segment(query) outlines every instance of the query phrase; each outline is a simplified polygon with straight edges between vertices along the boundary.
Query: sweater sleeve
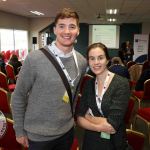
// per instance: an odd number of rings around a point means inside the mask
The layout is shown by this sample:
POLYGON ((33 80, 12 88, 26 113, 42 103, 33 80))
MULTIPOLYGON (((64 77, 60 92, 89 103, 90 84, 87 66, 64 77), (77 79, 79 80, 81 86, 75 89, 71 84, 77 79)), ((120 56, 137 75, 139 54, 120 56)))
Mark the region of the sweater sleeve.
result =
POLYGON ((116 83, 115 88, 115 92, 112 97, 112 105, 111 105, 107 119, 107 120, 115 129, 117 131, 120 125, 123 121, 126 111, 127 108, 130 95, 129 83, 128 82, 125 78, 120 78, 118 82, 116 83))
POLYGON ((19 76, 17 80, 16 88, 12 94, 11 101, 11 105, 13 117, 14 123, 14 127, 16 134, 16 136, 22 136, 26 135, 25 131, 24 130, 24 121, 25 113, 27 105, 28 94, 30 91, 30 90, 32 87, 34 80, 33 68, 31 67, 31 63, 28 55, 26 59, 23 63, 23 65, 20 71, 19 76))

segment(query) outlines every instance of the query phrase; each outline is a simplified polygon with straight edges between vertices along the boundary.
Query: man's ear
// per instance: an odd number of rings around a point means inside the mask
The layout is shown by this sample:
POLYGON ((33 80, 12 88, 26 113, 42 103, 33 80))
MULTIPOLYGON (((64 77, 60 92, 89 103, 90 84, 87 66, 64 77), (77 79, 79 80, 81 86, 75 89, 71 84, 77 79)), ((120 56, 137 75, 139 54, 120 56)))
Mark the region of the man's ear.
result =
POLYGON ((56 36, 56 27, 54 25, 53 30, 53 31, 56 36))
POLYGON ((77 37, 80 33, 80 27, 78 30, 77 37))

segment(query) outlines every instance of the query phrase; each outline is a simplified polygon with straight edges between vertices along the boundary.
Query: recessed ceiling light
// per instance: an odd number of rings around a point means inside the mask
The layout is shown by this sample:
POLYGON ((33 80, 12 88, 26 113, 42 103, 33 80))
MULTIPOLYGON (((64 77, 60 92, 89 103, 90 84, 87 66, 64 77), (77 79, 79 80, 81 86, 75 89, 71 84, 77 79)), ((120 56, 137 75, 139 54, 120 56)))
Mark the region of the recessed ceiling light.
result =
POLYGON ((119 10, 117 9, 106 9, 106 14, 117 14, 119 10))
POLYGON ((4 2, 8 0, 2 0, 4 2))
POLYGON ((110 22, 115 22, 117 20, 114 18, 110 18, 106 20, 110 22))
POLYGON ((41 15, 45 15, 45 14, 38 11, 29 11, 32 13, 39 16, 41 15))

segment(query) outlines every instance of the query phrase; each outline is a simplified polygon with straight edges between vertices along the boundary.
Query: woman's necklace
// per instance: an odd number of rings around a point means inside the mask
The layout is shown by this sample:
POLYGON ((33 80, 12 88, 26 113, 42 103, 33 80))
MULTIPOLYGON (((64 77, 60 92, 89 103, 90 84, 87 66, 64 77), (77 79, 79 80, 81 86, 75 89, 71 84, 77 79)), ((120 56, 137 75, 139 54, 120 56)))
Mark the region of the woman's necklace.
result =
POLYGON ((109 80, 110 78, 110 73, 111 72, 107 71, 107 74, 103 84, 102 89, 101 95, 99 95, 98 90, 99 92, 98 85, 98 81, 96 77, 95 85, 95 89, 96 101, 98 108, 102 115, 103 115, 103 113, 101 107, 102 100, 103 96, 106 91, 107 87, 106 89, 109 80))

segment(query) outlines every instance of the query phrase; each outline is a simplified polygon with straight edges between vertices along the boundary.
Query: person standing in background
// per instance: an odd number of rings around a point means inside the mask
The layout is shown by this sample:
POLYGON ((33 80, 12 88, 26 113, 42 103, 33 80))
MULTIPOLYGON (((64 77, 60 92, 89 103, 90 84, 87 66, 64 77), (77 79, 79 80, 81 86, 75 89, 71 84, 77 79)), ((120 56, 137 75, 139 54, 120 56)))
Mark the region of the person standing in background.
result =
POLYGON ((88 47, 87 54, 87 59, 91 70, 96 76, 86 81, 85 83, 77 112, 77 121, 79 125, 85 129, 85 131, 82 150, 125 150, 129 146, 126 142, 126 126, 124 121, 124 117, 127 109, 130 93, 129 83, 127 79, 123 77, 113 73, 108 70, 107 66, 109 61, 109 57, 107 48, 104 44, 100 43, 94 43, 88 47))
POLYGON ((125 41, 127 42, 122 43, 121 50, 123 51, 124 61, 125 64, 130 61, 134 61, 133 60, 134 51, 130 42, 129 41, 125 41))
MULTIPOLYGON (((12 103, 11 103, 14 122, 14 128, 16 133, 16 137, 17 141, 26 147, 29 147, 29 150, 70 150, 73 141, 74 131, 74 121, 67 92, 61 78, 56 69, 53 65, 47 58, 41 50, 37 50, 29 53, 24 62, 19 74, 15 91, 12 95, 12 103)), ((49 45, 43 48, 48 52, 57 60, 69 83, 72 90, 72 97, 74 97, 77 86, 82 75, 86 69, 86 61, 84 57, 79 53, 75 50, 73 45, 76 39, 79 34, 79 17, 77 13, 69 8, 64 8, 61 12, 57 14, 54 23, 54 32, 56 36, 56 41, 54 41, 49 45)))

